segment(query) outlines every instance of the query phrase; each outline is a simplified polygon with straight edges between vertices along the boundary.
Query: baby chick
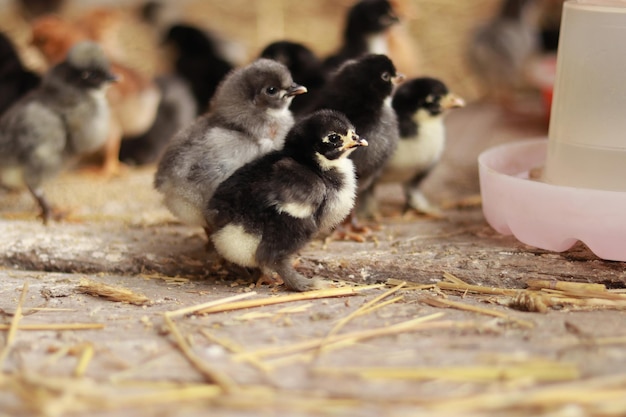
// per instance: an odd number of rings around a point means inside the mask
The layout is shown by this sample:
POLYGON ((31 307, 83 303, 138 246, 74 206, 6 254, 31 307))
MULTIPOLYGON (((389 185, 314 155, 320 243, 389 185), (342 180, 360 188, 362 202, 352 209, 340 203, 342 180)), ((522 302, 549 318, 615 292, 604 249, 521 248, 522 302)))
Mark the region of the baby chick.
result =
POLYGON ((212 101, 210 112, 196 120, 192 125, 178 133, 171 141, 159 164, 155 178, 155 187, 164 197, 164 203, 172 213, 185 223, 203 226, 210 233, 202 211, 220 183, 245 164, 268 152, 281 148, 287 133, 295 121, 288 108, 294 96, 306 92, 306 88, 294 83, 288 70, 283 64, 267 59, 260 59, 230 73, 220 85, 212 101))
POLYGON ((268 276, 275 272, 280 276, 288 289, 296 291, 304 291, 315 288, 319 283, 300 275, 292 266, 292 256, 309 242, 318 231, 332 229, 349 213, 353 205, 356 187, 353 162, 348 157, 358 146, 367 146, 367 142, 359 137, 351 123, 341 113, 329 110, 323 110, 312 114, 298 122, 288 134, 283 149, 266 155, 240 168, 230 177, 220 184, 207 207, 206 214, 215 229, 211 239, 217 251, 227 260, 243 267, 258 267, 268 276))
POLYGON ((318 99, 318 95, 327 80, 321 62, 311 49, 300 43, 288 41, 278 41, 270 44, 264 48, 260 55, 261 57, 275 60, 285 65, 290 71, 295 82, 306 86, 308 91, 307 94, 296 98, 289 109, 297 116, 309 111, 314 102, 318 99))
POLYGON ((158 161, 171 138, 183 128, 190 125, 195 120, 197 113, 196 102, 188 85, 184 80, 175 75, 164 75, 156 78, 155 82, 161 91, 161 97, 154 123, 148 131, 138 137, 126 138, 121 143, 119 159, 123 162, 133 165, 151 164, 158 161))
POLYGON ((515 94, 525 83, 524 79, 526 67, 530 60, 538 50, 539 40, 537 0, 502 0, 500 10, 494 18, 475 32, 468 50, 469 64, 485 87, 487 94, 506 106, 511 106, 515 94))
POLYGON ((105 86, 116 78, 110 71, 109 63, 98 44, 90 42, 82 42, 75 45, 68 54, 66 60, 50 69, 42 81, 41 85, 19 101, 0 118, 0 182, 6 186, 13 187, 26 186, 39 204, 43 221, 47 223, 53 213, 45 197, 41 186, 43 182, 56 174, 77 156, 92 152, 101 147, 107 138, 109 126, 109 109, 105 96, 105 86))
MULTIPOLYGON (((120 81, 107 91, 107 97, 111 110, 111 123, 110 136, 106 142, 103 174, 113 174, 119 170, 119 154, 120 144, 123 137, 134 137, 145 133, 152 125, 156 116, 160 98, 160 91, 153 81, 145 77, 135 70, 118 62, 112 61, 111 65, 112 71, 120 77, 120 81)), ((63 59, 67 52, 78 41, 91 39, 88 33, 80 27, 56 16, 45 16, 35 21, 32 26, 33 38, 33 43, 42 53, 47 62, 52 66, 63 59)), ((103 31, 96 32, 103 37, 103 31)))
POLYGON ((391 26, 399 22, 398 18, 388 0, 361 0, 352 6, 347 15, 342 45, 337 53, 328 57, 324 62, 324 67, 327 72, 332 72, 347 60, 357 58, 367 53, 378 54, 389 54, 389 48, 386 33, 391 26))
POLYGON ((179 23, 171 26, 168 30, 163 40, 164 44, 173 46, 176 52, 174 67, 175 73, 188 82, 196 99, 196 103, 199 113, 205 113, 209 103, 219 84, 226 75, 233 69, 233 65, 221 56, 217 43, 208 32, 188 24, 179 23))
POLYGON ((356 168, 359 195, 356 208, 360 215, 370 216, 369 203, 361 198, 370 195, 363 192, 369 189, 380 174, 386 162, 395 151, 399 139, 397 117, 391 106, 391 99, 394 85, 402 80, 403 76, 397 73, 392 61, 386 56, 369 54, 343 65, 332 78, 321 93, 321 99, 315 108, 320 109, 327 108, 343 112, 356 128, 357 132, 368 140, 369 146, 367 150, 358 150, 351 155, 356 168))
POLYGON ((0 32, 0 116, 14 103, 25 94, 36 87, 40 82, 40 76, 26 69, 22 63, 16 50, 11 40, 7 36, 0 32))
POLYGON ((407 207, 423 213, 435 213, 437 209, 433 208, 420 190, 421 183, 429 174, 441 158, 445 145, 445 134, 444 117, 449 109, 465 106, 464 101, 459 97, 450 92, 445 84, 438 79, 427 77, 422 77, 410 80, 400 85, 394 94, 392 105, 398 117, 400 138, 397 149, 385 165, 382 175, 377 179, 376 183, 401 183, 404 189, 407 207))

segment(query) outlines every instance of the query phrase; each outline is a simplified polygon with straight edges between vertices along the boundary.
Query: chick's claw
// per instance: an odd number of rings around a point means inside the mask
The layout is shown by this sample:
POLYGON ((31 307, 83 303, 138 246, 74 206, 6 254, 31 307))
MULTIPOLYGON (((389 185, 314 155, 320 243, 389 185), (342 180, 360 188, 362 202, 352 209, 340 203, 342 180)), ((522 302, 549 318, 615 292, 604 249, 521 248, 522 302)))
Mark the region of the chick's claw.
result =
POLYGON ((274 286, 278 286, 284 284, 284 282, 281 277, 278 276, 273 274, 267 274, 265 273, 260 276, 256 282, 256 287, 260 287, 263 285, 274 286))

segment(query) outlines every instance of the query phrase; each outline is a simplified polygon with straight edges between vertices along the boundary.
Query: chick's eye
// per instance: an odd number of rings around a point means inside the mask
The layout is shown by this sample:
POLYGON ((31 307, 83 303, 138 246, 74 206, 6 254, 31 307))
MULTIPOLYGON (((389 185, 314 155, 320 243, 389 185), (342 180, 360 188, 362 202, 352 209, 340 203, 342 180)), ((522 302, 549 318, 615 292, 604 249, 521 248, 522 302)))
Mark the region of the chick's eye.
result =
POLYGON ((341 141, 341 136, 337 134, 330 134, 328 137, 329 141, 334 144, 340 143, 341 141))
POLYGON ((90 71, 82 71, 80 75, 81 79, 86 80, 90 78, 92 74, 90 71))
POLYGON ((381 76, 381 78, 385 81, 390 81, 391 79, 391 74, 387 72, 384 72, 381 76))
POLYGON ((278 91, 278 88, 276 87, 271 86, 266 88, 266 93, 271 96, 275 95, 278 91))

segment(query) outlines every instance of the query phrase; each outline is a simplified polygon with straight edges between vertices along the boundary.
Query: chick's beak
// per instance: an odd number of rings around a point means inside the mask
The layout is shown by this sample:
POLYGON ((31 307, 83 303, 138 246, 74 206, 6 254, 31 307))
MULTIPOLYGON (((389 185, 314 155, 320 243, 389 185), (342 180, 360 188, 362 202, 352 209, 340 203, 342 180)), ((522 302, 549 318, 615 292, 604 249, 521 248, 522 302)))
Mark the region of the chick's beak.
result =
POLYGON ((291 97, 302 94, 307 93, 307 88, 303 86, 297 84, 293 84, 287 91, 286 97, 291 97))
POLYGON ((406 79, 405 75, 401 73, 397 73, 392 79, 392 83, 393 85, 397 85, 401 83, 406 79))
POLYGON ((348 140, 345 144, 343 148, 345 150, 357 147, 364 146, 368 146, 368 142, 364 138, 360 138, 357 134, 353 132, 353 133, 349 134, 350 140, 348 140))
POLYGON ((443 109, 448 109, 464 107, 465 105, 465 100, 462 98, 454 94, 450 93, 443 97, 441 101, 441 105, 443 109))
POLYGON ((397 23, 399 23, 400 20, 398 16, 392 13, 390 13, 380 17, 379 21, 384 27, 388 27, 393 25, 397 23))

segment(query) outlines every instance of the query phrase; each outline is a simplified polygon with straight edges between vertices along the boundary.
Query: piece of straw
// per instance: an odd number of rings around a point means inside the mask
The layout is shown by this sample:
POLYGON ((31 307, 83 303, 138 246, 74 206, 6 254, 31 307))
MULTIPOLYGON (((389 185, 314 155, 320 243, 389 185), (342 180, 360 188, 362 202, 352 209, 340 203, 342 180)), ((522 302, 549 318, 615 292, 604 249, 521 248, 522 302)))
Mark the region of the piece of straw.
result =
POLYGON ((197 369, 208 381, 217 385, 225 392, 230 393, 236 390, 236 384, 226 375, 210 367, 195 354, 182 334, 172 319, 168 316, 164 314, 164 319, 166 324, 170 330, 178 347, 191 364, 195 366, 197 369))
POLYGON ((207 314, 237 310, 242 309, 259 307, 291 302, 308 300, 349 296, 355 295, 363 291, 380 288, 385 284, 375 284, 366 286, 324 289, 299 293, 295 293, 281 296, 235 302, 230 303, 223 305, 211 307, 197 311, 198 314, 207 314))
POLYGON ((407 332, 437 328, 446 328, 458 326, 463 328, 468 323, 443 321, 431 323, 427 322, 443 317, 443 313, 436 313, 430 315, 421 317, 403 322, 394 325, 381 328, 364 330, 341 334, 336 335, 326 338, 313 339, 295 343, 287 346, 277 347, 272 347, 244 353, 234 356, 234 360, 242 360, 251 357, 255 357, 260 358, 281 355, 293 354, 318 348, 323 344, 326 346, 337 343, 349 341, 352 342, 407 332))
MULTIPOLYGON (((201 332, 208 340, 221 346, 228 350, 229 352, 237 354, 244 353, 245 351, 241 346, 230 340, 223 338, 219 338, 211 333, 205 329, 201 329, 201 332)), ((248 359, 248 363, 266 374, 267 374, 271 371, 271 367, 267 364, 255 358, 251 357, 248 359)))
POLYGON ((454 301, 428 296, 422 296, 420 301, 434 307, 444 308, 449 307, 461 310, 479 313, 482 314, 502 318, 514 322, 523 327, 530 328, 534 328, 534 323, 526 320, 519 319, 503 312, 498 311, 454 301))
MULTIPOLYGON (((326 343, 331 337, 339 332, 345 325, 358 316, 363 315, 375 310, 374 306, 382 300, 396 292, 406 285, 406 282, 401 282, 393 288, 371 300, 340 320, 327 334, 321 342, 315 355, 319 355, 322 351, 326 343)), ((393 302, 399 301, 403 297, 398 297, 393 300, 393 302)), ((386 302, 384 305, 388 305, 386 302)))
POLYGON ((150 304, 151 300, 142 294, 138 294, 130 290, 125 288, 107 285, 86 279, 81 279, 76 291, 98 297, 102 297, 110 301, 127 303, 137 305, 143 305, 150 304))
POLYGON ((256 295, 256 292, 252 291, 252 292, 238 294, 234 296, 227 297, 216 300, 211 301, 201 304, 183 308, 178 310, 169 311, 164 314, 171 318, 186 315, 192 314, 203 310, 221 305, 233 302, 256 295))
POLYGON ((14 342, 16 333, 18 329, 18 324, 22 317, 22 310, 28 290, 29 286, 28 282, 25 282, 23 285, 22 291, 18 302, 16 310, 8 327, 8 332, 5 345, 0 354, 0 371, 4 368, 4 364, 10 352, 10 350, 14 342))
MULTIPOLYGON (((80 330, 99 330, 105 328, 104 324, 98 323, 55 323, 53 324, 21 324, 16 326, 16 330, 35 331, 57 331, 80 330)), ((0 324, 0 331, 4 330, 8 330, 11 328, 10 325, 0 324)))
POLYGON ((89 364, 94 356, 94 347, 91 343, 87 343, 82 346, 82 351, 80 355, 79 360, 75 369, 74 370, 74 376, 79 377, 83 377, 89 364))
POLYGON ((536 383, 541 382, 569 381, 579 379, 581 374, 579 370, 575 365, 566 363, 544 363, 539 364, 525 363, 510 365, 466 366, 411 368, 337 368, 330 369, 320 368, 315 370, 323 373, 336 375, 353 374, 363 378, 374 379, 422 380, 487 383, 519 379, 531 380, 536 383))
POLYGON ((604 284, 592 283, 582 283, 553 280, 533 279, 528 279, 525 281, 528 287, 528 288, 534 290, 549 289, 565 291, 601 292, 606 292, 607 288, 604 284))

